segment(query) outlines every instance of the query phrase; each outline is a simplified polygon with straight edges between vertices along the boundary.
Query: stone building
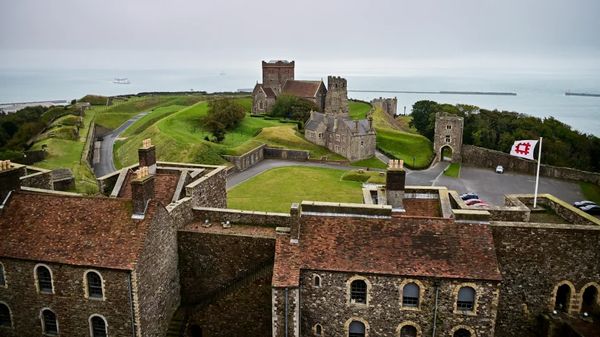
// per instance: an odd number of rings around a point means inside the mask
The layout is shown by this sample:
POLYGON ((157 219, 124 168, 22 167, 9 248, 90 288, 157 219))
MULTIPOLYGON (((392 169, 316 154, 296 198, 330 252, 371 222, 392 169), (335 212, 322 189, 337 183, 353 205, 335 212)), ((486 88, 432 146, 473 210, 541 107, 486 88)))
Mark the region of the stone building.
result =
POLYGON ((341 77, 328 76, 328 91, 325 108, 325 113, 315 112, 313 111, 305 125, 305 138, 312 143, 326 147, 333 152, 337 153, 352 161, 362 160, 374 156, 376 145, 376 133, 373 127, 371 119, 357 120, 353 120, 349 117, 347 93, 347 81, 341 77))
POLYGON ((381 109, 383 112, 393 117, 395 117, 397 113, 397 99, 396 97, 392 98, 386 98, 378 97, 380 98, 376 98, 371 101, 371 105, 375 108, 381 109))
POLYGON ((547 210, 542 214, 532 210, 532 195, 506 195, 505 205, 480 208, 466 205, 455 191, 433 186, 406 186, 406 174, 401 163, 393 161, 387 171, 386 185, 364 185, 362 203, 348 203, 305 201, 291 206, 289 213, 269 213, 226 209, 226 168, 218 166, 157 162, 154 147, 147 141, 139 151, 139 163, 99 178, 100 189, 107 197, 91 197, 24 186, 14 179, 18 164, 0 164, 0 194, 5 196, 0 208, 0 336, 185 336, 189 337, 254 336, 419 337, 432 336, 455 337, 597 337, 600 330, 600 220, 550 195, 539 195, 538 204, 547 210))
POLYGON ((448 160, 452 162, 460 162, 461 158, 463 135, 464 121, 463 117, 451 114, 441 112, 436 114, 434 140, 433 148, 435 156, 434 163, 441 161, 448 160))
POLYGON ((278 96, 283 95, 289 95, 299 97, 313 102, 321 111, 324 110, 327 91, 322 81, 306 81, 294 79, 295 62, 278 60, 266 62, 262 60, 262 83, 257 83, 252 93, 253 102, 252 109, 252 114, 263 114, 269 112, 272 108, 278 96))

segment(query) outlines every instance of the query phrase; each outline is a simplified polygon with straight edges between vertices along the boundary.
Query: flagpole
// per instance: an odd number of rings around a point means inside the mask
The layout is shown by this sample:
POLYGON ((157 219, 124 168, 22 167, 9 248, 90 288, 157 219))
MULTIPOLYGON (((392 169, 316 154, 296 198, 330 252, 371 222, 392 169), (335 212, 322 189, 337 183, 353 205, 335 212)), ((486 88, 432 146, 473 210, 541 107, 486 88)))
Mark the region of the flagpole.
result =
POLYGON ((541 159, 542 143, 542 137, 540 137, 539 146, 538 156, 537 169, 535 186, 534 199, 533 208, 535 209, 537 205, 537 199, 539 180, 539 176, 541 159))

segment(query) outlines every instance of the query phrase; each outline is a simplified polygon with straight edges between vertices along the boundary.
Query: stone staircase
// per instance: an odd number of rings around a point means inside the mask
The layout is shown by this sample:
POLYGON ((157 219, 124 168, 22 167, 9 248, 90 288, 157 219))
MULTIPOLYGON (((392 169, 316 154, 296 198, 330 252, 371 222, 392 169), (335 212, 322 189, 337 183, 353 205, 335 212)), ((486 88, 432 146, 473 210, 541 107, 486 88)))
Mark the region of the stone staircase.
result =
POLYGON ((234 292, 239 289, 267 275, 272 273, 273 267, 273 260, 269 260, 254 269, 241 274, 235 279, 220 288, 213 291, 206 296, 199 302, 194 304, 182 305, 173 316, 167 332, 166 337, 183 337, 188 324, 190 313, 199 311, 216 302, 229 294, 234 292))

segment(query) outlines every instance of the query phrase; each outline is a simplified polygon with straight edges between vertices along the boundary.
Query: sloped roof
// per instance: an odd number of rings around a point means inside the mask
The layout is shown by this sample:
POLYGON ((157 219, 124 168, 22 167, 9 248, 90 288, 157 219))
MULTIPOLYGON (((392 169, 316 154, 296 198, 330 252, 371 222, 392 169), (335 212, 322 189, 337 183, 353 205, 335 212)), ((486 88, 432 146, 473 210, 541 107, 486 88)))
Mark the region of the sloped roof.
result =
POLYGON ((314 131, 315 130, 320 126, 324 119, 324 114, 319 112, 315 112, 313 111, 308 121, 306 122, 305 127, 306 130, 314 131))
POLYGON ((360 135, 363 135, 369 133, 370 129, 369 125, 369 121, 367 119, 357 120, 344 119, 344 122, 347 126, 352 132, 356 132, 360 135), (358 125, 358 131, 356 127, 356 126, 358 125))
POLYGON ((414 219, 367 219, 332 217, 303 216, 299 244, 291 244, 289 236, 277 236, 275 263, 272 283, 274 287, 289 287, 298 286, 300 270, 305 269, 356 273, 449 278, 453 279, 500 280, 501 276, 495 254, 491 231, 488 226, 482 225, 454 223, 448 220, 414 219))
POLYGON ((291 95, 299 97, 315 97, 317 93, 319 88, 323 82, 321 81, 313 81, 291 80, 287 80, 284 85, 282 89, 282 94, 291 95))
MULTIPOLYGON (((179 172, 174 172, 170 173, 159 173, 155 174, 154 183, 155 199, 165 205, 170 204, 178 184, 179 178, 179 172)), ((134 172, 129 171, 119 192, 118 197, 122 198, 131 199, 132 195, 131 186, 131 181, 134 177, 134 172)))
MULTIPOLYGON (((333 116, 326 116, 326 114, 318 112, 312 112, 310 117, 308 121, 306 122, 305 127, 306 130, 314 131, 324 122, 328 131, 333 132, 334 124, 334 120, 333 116)), ((362 135, 368 134, 371 130, 367 119, 359 120, 352 120, 346 117, 337 116, 339 125, 341 128, 341 123, 344 123, 348 129, 352 132, 362 135), (358 131, 357 128, 357 124, 358 126, 358 131)))
POLYGON ((149 225, 156 208, 156 202, 150 202, 144 221, 135 221, 131 219, 132 207, 131 200, 118 198, 70 196, 14 192, 0 217, 0 256, 34 261, 62 263, 75 265, 127 270, 134 269, 147 234, 149 225))
POLYGON ((257 90, 262 90, 268 98, 276 98, 277 95, 275 93, 272 89, 268 87, 264 87, 263 84, 257 83, 255 86, 254 90, 253 88, 253 93, 256 93, 257 90))

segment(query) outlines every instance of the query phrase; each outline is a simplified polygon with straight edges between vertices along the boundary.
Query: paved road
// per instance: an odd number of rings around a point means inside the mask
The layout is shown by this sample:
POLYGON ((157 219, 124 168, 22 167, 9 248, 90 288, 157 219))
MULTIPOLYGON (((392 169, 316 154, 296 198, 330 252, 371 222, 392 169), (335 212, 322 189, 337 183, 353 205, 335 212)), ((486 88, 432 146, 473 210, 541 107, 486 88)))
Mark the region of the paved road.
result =
MULTIPOLYGON (((440 162, 428 169, 419 171, 407 170, 407 176, 406 181, 407 185, 426 186, 445 186, 460 193, 477 192, 480 197, 492 205, 504 205, 504 194, 533 193, 535 180, 534 176, 508 172, 497 174, 491 169, 485 169, 470 167, 461 167, 460 178, 453 178, 443 175, 443 171, 450 164, 446 162, 440 162)), ((356 169, 357 167, 307 162, 298 162, 278 160, 265 160, 245 171, 236 173, 228 177, 227 186, 228 190, 244 181, 269 169, 286 166, 307 166, 333 168, 345 170, 356 169)), ((572 182, 550 178, 540 177, 539 193, 550 193, 570 203, 575 201, 584 199, 578 184, 572 182)))
POLYGON ((99 157, 95 152, 93 166, 96 177, 100 177, 116 170, 113 159, 113 147, 115 141, 125 129, 138 120, 151 112, 147 111, 136 115, 108 134, 104 136, 101 142, 99 150, 99 157))

